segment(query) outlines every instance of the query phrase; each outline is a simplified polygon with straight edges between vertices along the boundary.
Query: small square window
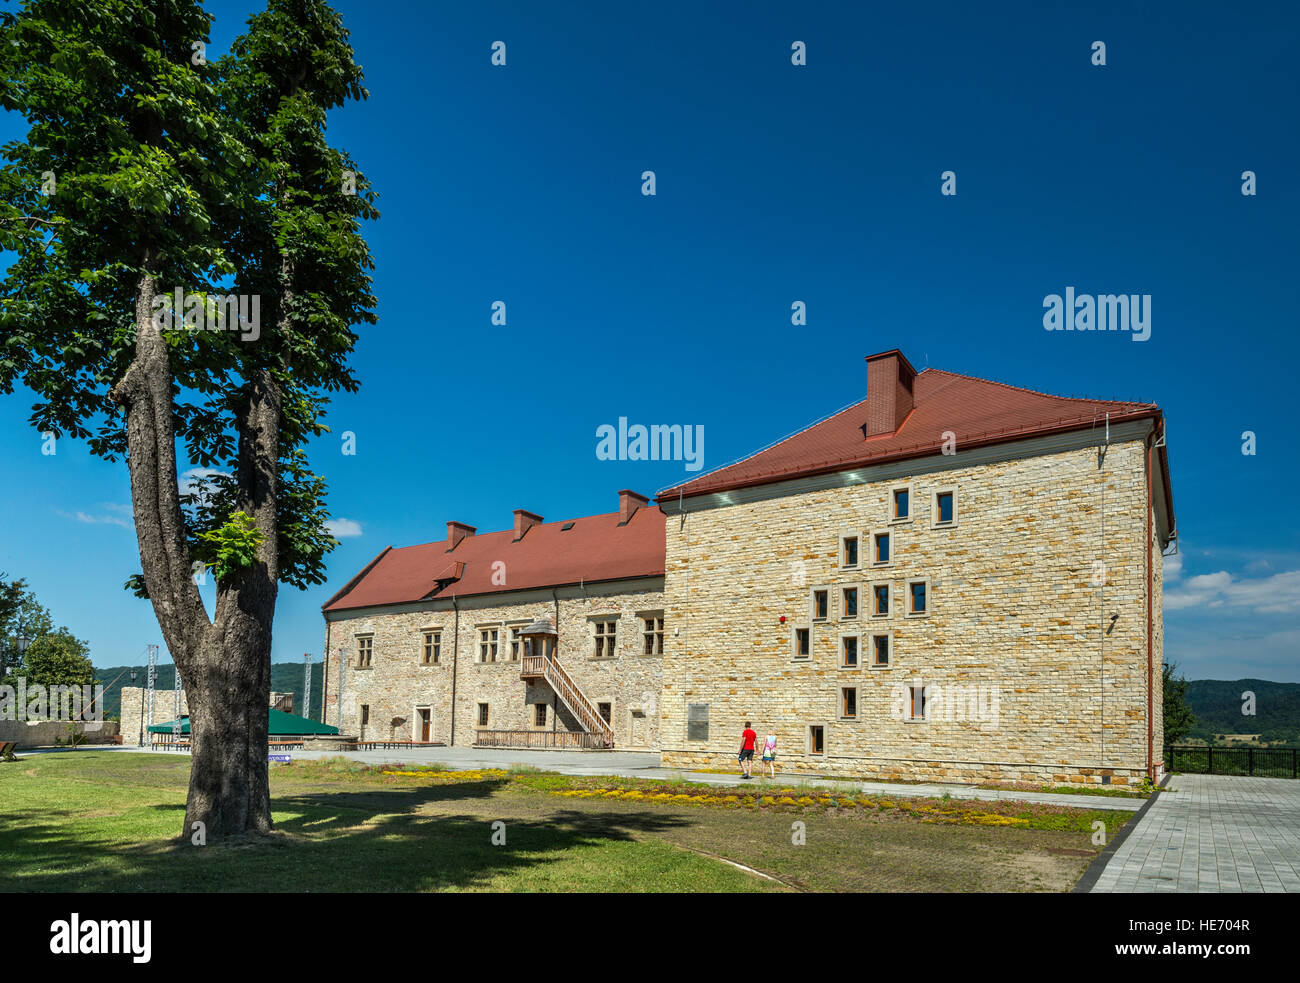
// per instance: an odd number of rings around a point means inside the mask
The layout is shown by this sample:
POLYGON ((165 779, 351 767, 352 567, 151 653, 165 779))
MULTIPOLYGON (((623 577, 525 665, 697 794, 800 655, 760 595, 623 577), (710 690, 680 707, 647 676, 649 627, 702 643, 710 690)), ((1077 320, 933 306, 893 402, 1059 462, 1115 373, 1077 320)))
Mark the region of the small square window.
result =
POLYGON ((891 496, 891 520, 898 521, 910 519, 910 508, 911 488, 906 486, 893 489, 891 496))
POLYGON ((878 617, 887 616, 890 612, 890 585, 886 583, 873 584, 872 591, 872 615, 878 617))
POLYGON ((820 725, 810 725, 808 729, 808 754, 819 755, 824 754, 824 726, 820 725))
POLYGON ((872 635, 873 665, 877 667, 886 667, 890 664, 891 646, 891 636, 887 634, 872 635))
POLYGON ((957 525, 957 517, 958 509, 955 489, 946 489, 933 492, 933 506, 932 525, 936 527, 953 526, 957 525))
POLYGON ((918 580, 908 582, 908 615, 923 615, 928 613, 928 580, 918 580))
POLYGON ((841 565, 845 567, 856 567, 858 564, 859 540, 856 535, 846 535, 841 537, 841 565))
POLYGON ((841 637, 841 667, 853 669, 858 668, 858 651, 859 639, 857 635, 846 635, 841 637))
POLYGON ((841 717, 847 719, 857 719, 857 689, 846 687, 841 689, 840 712, 841 717))
POLYGON ((858 615, 858 605, 859 589, 855 587, 842 588, 841 603, 841 617, 847 619, 856 618, 858 615))
POLYGON ((813 589, 811 596, 811 604, 812 608, 811 617, 813 621, 827 620, 829 611, 829 589, 813 589))
POLYGON ((794 658, 808 658, 810 655, 810 628, 796 628, 793 630, 794 652, 794 658))
POLYGON ((891 534, 887 532, 879 532, 873 535, 873 564, 878 565, 885 565, 890 562, 891 554, 891 534))

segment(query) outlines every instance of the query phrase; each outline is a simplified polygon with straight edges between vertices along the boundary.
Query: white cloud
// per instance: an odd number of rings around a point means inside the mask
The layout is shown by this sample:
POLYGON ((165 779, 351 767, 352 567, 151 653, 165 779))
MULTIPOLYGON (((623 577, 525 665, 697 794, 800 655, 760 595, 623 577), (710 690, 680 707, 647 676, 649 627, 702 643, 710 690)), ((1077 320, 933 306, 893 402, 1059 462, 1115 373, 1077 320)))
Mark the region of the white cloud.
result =
POLYGON ((1195 607, 1245 609, 1255 614, 1281 614, 1300 613, 1300 569, 1261 578, 1235 578, 1225 570, 1191 577, 1163 595, 1166 609, 1177 610, 1195 607))
POLYGON ((342 518, 328 520, 325 525, 328 532, 337 539, 358 537, 362 535, 362 528, 360 523, 354 520, 342 518))
POLYGON ((178 487, 181 494, 186 495, 204 492, 206 479, 219 476, 224 477, 229 477, 228 473, 216 469, 204 468, 192 468, 185 471, 178 480, 178 487))
MULTIPOLYGON (((57 514, 69 519, 86 524, 110 524, 128 528, 133 528, 133 522, 119 515, 92 515, 82 511, 77 511, 72 514, 59 509, 57 514)), ((115 511, 118 509, 108 506, 115 511)))
POLYGON ((1183 557, 1181 553, 1163 556, 1163 578, 1166 583, 1177 580, 1182 576, 1183 561, 1183 557))

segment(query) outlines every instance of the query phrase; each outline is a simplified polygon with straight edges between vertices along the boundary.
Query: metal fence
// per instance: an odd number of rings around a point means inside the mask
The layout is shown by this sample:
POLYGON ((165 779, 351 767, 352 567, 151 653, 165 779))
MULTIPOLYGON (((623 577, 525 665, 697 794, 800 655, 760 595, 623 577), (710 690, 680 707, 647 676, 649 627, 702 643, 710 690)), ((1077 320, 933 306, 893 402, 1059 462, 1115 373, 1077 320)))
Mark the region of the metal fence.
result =
POLYGON ((1288 747, 1278 748, 1175 745, 1165 747, 1165 762, 1168 772, 1179 773, 1289 778, 1300 778, 1300 748, 1288 747))

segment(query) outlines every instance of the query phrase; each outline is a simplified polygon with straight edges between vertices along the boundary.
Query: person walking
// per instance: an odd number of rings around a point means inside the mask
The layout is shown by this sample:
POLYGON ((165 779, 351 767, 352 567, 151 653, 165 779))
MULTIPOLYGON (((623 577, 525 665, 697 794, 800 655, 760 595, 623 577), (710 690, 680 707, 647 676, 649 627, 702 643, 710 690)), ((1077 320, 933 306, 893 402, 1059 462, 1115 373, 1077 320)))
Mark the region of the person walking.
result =
POLYGON ((742 745, 738 757, 742 770, 741 778, 747 780, 752 778, 751 770, 754 757, 755 745, 758 735, 752 730, 750 721, 746 721, 742 735, 742 745))
POLYGON ((768 777, 775 778, 774 764, 776 755, 776 746, 777 740, 775 734, 770 734, 765 736, 762 752, 762 762, 767 766, 768 772, 768 777))

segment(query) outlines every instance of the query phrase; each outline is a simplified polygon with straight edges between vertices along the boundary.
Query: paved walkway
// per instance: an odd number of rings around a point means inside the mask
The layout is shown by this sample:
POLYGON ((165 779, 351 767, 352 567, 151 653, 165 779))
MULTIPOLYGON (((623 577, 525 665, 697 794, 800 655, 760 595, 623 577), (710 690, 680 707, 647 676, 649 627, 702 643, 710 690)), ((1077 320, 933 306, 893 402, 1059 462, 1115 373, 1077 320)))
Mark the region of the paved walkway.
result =
MULTIPOLYGON (((345 752, 287 752, 295 760, 342 756, 369 764, 404 763, 417 764, 440 763, 456 769, 506 768, 519 764, 568 775, 611 776, 666 780, 681 780, 727 786, 742 784, 738 774, 718 774, 663 767, 658 752, 608 751, 540 751, 454 747, 422 748, 345 752)), ((945 794, 957 799, 988 801, 1007 800, 1085 808, 1136 812, 1146 800, 1105 796, 981 789, 966 785, 934 783, 920 784, 836 780, 784 774, 779 772, 774 782, 756 777, 753 786, 800 784, 881 795, 940 798, 945 794)), ((144 749, 128 746, 110 748, 115 751, 138 752, 144 749)), ((185 752, 148 750, 143 753, 179 754, 185 752)), ((753 772, 760 772, 757 762, 753 772)))
POLYGON ((1168 785, 1121 843, 1093 886, 1092 892, 1228 893, 1245 892, 1300 892, 1300 780, 1194 775, 1172 776, 1168 785))

